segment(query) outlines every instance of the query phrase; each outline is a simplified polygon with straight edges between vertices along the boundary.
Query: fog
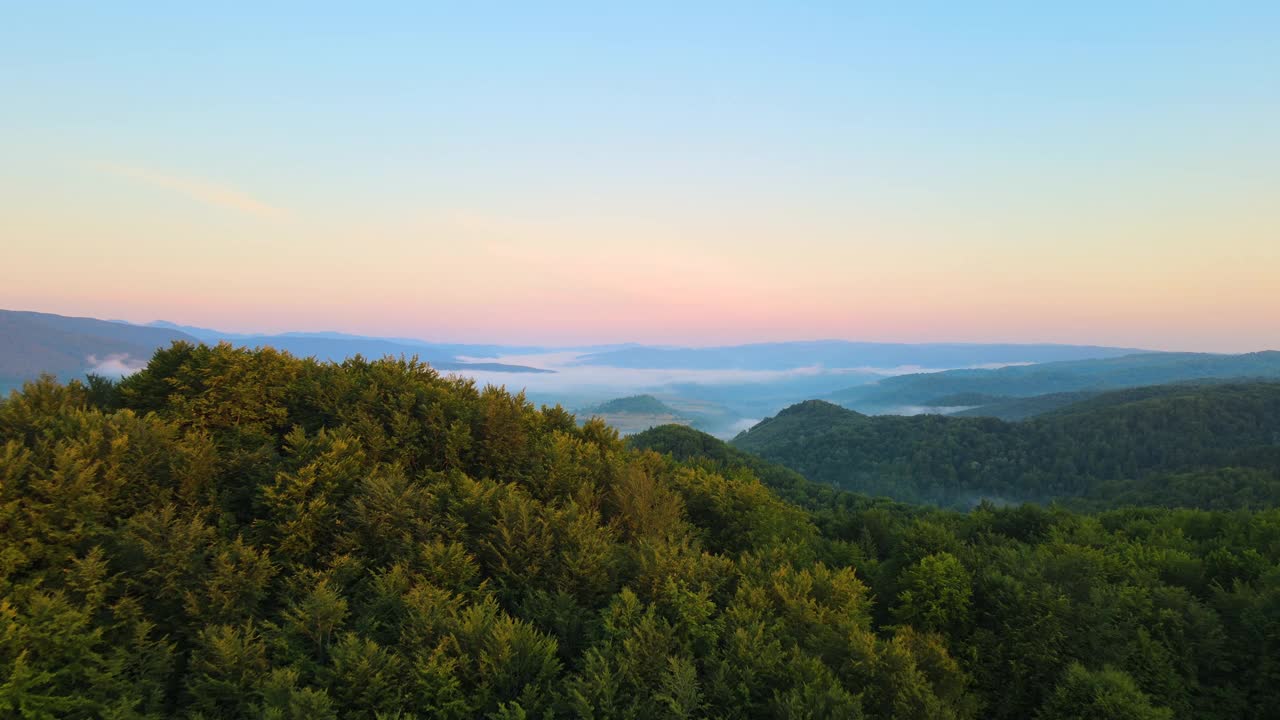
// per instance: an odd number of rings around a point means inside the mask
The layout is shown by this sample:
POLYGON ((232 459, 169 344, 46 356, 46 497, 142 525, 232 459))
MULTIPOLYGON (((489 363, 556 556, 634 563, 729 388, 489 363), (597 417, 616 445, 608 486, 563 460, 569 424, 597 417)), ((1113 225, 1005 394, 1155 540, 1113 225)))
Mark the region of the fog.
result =
POLYGON ((132 359, 128 354, 111 354, 100 359, 96 356, 91 354, 86 357, 86 363, 89 367, 87 371, 88 373, 111 378, 120 378, 134 373, 146 366, 147 360, 132 359))
MULTIPOLYGON (((511 392, 525 391, 530 400, 539 404, 559 404, 574 410, 622 396, 650 394, 682 410, 695 426, 722 437, 731 437, 789 405, 805 400, 824 397, 836 391, 892 376, 946 370, 909 364, 891 367, 825 367, 816 363, 787 369, 695 368, 651 368, 619 367, 584 363, 585 353, 560 351, 556 352, 510 354, 482 357, 458 356, 460 362, 494 362, 535 367, 555 371, 543 374, 497 372, 454 368, 447 373, 471 378, 481 385, 505 386, 511 392)), ((918 412, 939 411, 932 408, 917 408, 918 412)))

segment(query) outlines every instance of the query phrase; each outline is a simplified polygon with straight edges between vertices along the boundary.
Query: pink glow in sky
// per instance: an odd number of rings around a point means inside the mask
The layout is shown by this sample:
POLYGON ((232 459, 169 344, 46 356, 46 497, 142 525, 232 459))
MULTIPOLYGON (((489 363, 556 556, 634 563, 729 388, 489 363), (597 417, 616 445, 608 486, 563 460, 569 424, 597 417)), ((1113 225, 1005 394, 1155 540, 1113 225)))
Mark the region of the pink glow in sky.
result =
POLYGON ((330 330, 453 341, 554 344, 631 341, 699 345, 786 339, 1055 342, 1230 351, 1280 348, 1280 62, 1273 36, 1275 5, 1233 10, 1043 7, 998 14, 943 3, 926 13, 761 6, 752 13, 636 6, 603 18, 578 10, 399 9, 397 18, 264 9, 250 21, 199 4, 162 13, 115 7, 66 15, 32 2, 10 12, 0 32, 0 307, 143 321, 160 319, 233 331, 330 330))

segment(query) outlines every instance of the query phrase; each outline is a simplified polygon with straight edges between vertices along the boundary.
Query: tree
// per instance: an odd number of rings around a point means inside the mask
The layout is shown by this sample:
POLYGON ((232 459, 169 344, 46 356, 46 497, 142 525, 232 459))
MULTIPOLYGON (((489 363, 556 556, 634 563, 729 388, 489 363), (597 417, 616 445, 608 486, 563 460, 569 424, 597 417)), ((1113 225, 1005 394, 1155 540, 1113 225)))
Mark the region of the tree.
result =
POLYGON ((1131 678, 1123 672, 1109 668, 1096 671, 1089 670, 1079 663, 1072 663, 1066 670, 1054 691, 1037 715, 1038 720, 1167 720, 1173 716, 1169 710, 1153 706, 1147 696, 1139 690, 1131 678))
POLYGON ((953 554, 942 552, 924 557, 916 564, 905 569, 898 582, 900 590, 894 614, 899 621, 927 631, 944 632, 960 628, 967 622, 972 594, 970 574, 953 554))

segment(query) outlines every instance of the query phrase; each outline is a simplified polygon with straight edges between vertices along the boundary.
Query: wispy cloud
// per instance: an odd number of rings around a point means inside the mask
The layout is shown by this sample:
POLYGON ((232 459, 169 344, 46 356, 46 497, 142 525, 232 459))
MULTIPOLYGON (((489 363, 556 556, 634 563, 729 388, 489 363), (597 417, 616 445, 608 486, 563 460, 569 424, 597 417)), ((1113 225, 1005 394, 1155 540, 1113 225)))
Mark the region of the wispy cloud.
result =
POLYGON ((286 210, 259 200, 236 188, 197 178, 179 176, 150 169, 133 166, 107 165, 103 169, 112 174, 178 193, 200 203, 260 218, 278 219, 289 215, 286 210))

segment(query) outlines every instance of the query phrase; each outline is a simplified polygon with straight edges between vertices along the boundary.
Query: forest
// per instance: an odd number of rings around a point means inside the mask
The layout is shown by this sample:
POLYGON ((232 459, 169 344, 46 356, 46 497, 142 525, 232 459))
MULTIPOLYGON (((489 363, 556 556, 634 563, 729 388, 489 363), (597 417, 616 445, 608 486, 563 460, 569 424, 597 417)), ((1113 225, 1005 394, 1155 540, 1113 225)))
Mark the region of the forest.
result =
MULTIPOLYGON (((849 493, 688 428, 667 426, 624 440, 598 419, 581 423, 560 407, 533 407, 522 395, 441 374, 414 360, 318 362, 280 352, 178 343, 157 352, 144 369, 122 380, 34 381, 0 403, 0 716, 20 718, 774 718, 1266 718, 1280 705, 1280 510, 1247 502, 1231 510, 1133 506, 1081 513, 1059 506, 981 504, 962 512, 849 493)), ((1073 430, 1064 416, 1035 437, 1072 443, 1061 456, 1117 469, 1178 467, 1189 489, 1203 482, 1181 458, 1211 456, 1264 474, 1263 431, 1218 413, 1207 399, 1185 401, 1206 411, 1148 429, 1173 445, 1155 461, 1115 431, 1146 416, 1121 403, 1090 434, 1073 430)), ((1259 388, 1222 386, 1222 406, 1274 429, 1274 397, 1259 388)), ((998 436, 994 420, 971 419, 972 435, 943 435, 949 445, 998 436)), ((1161 484, 1121 487, 1135 497, 1158 496, 1161 484)))
POLYGON ((985 498, 1000 502, 1059 500, 1076 506, 1109 507, 1127 504, 1200 507, 1205 509, 1264 508, 1280 503, 1280 382, 1259 382, 1158 385, 1103 393, 1019 423, 990 418, 933 415, 868 416, 818 400, 797 403, 733 439, 734 446, 790 468, 813 481, 873 495, 960 508, 970 507, 985 498))

